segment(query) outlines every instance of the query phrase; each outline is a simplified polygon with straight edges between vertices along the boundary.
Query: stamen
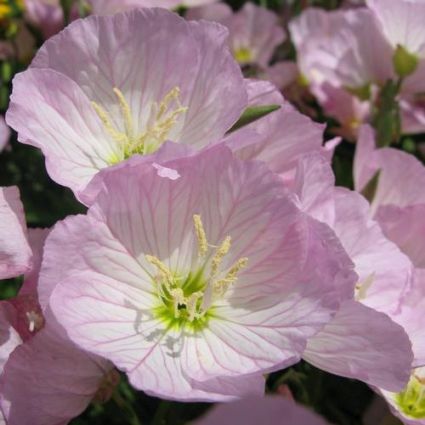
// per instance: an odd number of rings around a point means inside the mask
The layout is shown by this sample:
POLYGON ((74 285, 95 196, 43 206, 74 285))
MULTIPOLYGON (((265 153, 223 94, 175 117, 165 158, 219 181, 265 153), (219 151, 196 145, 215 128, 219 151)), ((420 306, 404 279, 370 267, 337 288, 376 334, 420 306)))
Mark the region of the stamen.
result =
POLYGON ((237 275, 241 270, 247 266, 248 262, 248 258, 244 257, 236 262, 230 269, 227 273, 225 277, 217 281, 213 285, 213 289, 216 296, 224 296, 231 284, 232 284, 238 279, 237 275))
POLYGON ((101 120, 105 128, 112 138, 119 143, 127 143, 128 141, 128 137, 124 134, 115 130, 115 129, 112 124, 109 114, 99 105, 96 102, 92 101, 91 103, 95 111, 101 120))
POLYGON ((357 301, 361 300, 366 298, 367 294, 367 292, 373 283, 375 277, 375 273, 371 273, 370 275, 366 277, 367 278, 362 281, 357 283, 355 287, 356 296, 355 297, 357 301))
POLYGON ((231 247, 231 237, 227 236, 223 242, 217 250, 212 260, 211 267, 210 279, 214 278, 216 276, 220 266, 224 257, 229 251, 231 247))
POLYGON ((147 261, 156 267, 160 273, 162 278, 163 278, 163 283, 168 291, 171 292, 171 288, 173 284, 174 281, 173 276, 171 272, 167 266, 156 257, 150 255, 146 255, 145 257, 147 261))
MULTIPOLYGON (((167 93, 159 105, 155 101, 152 105, 146 127, 140 135, 135 134, 135 128, 130 106, 121 90, 114 86, 113 91, 118 101, 124 123, 125 132, 120 131, 115 128, 109 113, 97 103, 93 101, 91 103, 96 113, 102 122, 106 130, 113 139, 120 144, 122 160, 136 153, 146 154, 154 152, 168 137, 169 133, 177 122, 179 115, 186 112, 188 108, 181 105, 179 100, 180 92, 179 88, 175 87, 167 93)), ((112 163, 118 162, 114 156, 112 163)))
POLYGON ((113 90, 119 102, 122 113, 124 120, 128 139, 131 140, 133 139, 133 133, 134 129, 133 125, 133 121, 130 107, 127 102, 123 94, 118 88, 114 88, 113 90))
POLYGON ((195 214, 193 217, 193 220, 196 234, 198 241, 199 257, 204 257, 206 254, 208 250, 208 244, 204 227, 200 215, 195 214))

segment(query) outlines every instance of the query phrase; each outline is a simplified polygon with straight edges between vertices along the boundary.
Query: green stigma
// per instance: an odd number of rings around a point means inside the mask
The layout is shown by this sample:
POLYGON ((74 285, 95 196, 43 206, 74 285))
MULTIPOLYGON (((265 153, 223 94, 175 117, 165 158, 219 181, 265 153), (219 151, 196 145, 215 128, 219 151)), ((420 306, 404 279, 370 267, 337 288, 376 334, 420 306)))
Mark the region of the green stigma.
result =
POLYGON ((398 407, 406 416, 417 419, 425 419, 425 381, 417 376, 413 375, 410 380, 405 390, 399 393, 395 397, 395 401, 398 407))

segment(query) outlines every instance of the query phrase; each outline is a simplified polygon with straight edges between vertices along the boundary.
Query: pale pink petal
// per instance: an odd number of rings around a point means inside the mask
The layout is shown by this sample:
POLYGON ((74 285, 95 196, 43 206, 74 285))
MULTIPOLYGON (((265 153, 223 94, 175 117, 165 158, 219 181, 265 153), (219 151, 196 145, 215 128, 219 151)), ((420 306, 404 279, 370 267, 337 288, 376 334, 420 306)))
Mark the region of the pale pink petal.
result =
POLYGON ((180 87, 180 103, 188 108, 179 124, 170 135, 169 140, 192 144, 207 143, 221 137, 238 118, 245 106, 246 96, 242 87, 242 75, 226 47, 227 29, 214 23, 187 22, 175 14, 159 9, 144 8, 112 17, 91 17, 73 24, 60 34, 45 43, 32 63, 32 67, 53 69, 67 76, 79 84, 89 99, 98 103, 115 118, 121 121, 120 126, 124 125, 118 111, 118 101, 112 90, 115 86, 120 89, 129 104, 137 130, 145 126, 152 101, 160 102, 173 87, 180 87), (63 50, 69 51, 68 56, 61 55, 63 50), (88 38, 92 43, 85 43, 88 38))
POLYGON ((27 240, 27 233, 23 208, 20 198, 18 187, 6 187, 0 189, 0 279, 15 277, 30 270, 32 253, 27 240))
POLYGON ((376 192, 372 204, 372 213, 375 214, 380 206, 393 205, 400 207, 406 207, 425 203, 425 194, 422 188, 425 187, 425 168, 423 164, 412 155, 397 149, 391 148, 375 149, 373 130, 369 128, 365 128, 361 133, 358 143, 354 166, 355 172, 355 184, 356 190, 361 191, 372 178, 379 171, 379 177, 376 192))
POLYGON ((263 161, 275 172, 281 174, 294 171, 298 159, 304 154, 314 151, 319 151, 322 147, 323 134, 324 126, 314 122, 308 117, 297 111, 290 103, 286 101, 272 84, 265 81, 247 80, 247 86, 250 106, 269 105, 279 105, 280 109, 271 113, 246 127, 258 134, 257 141, 253 140, 249 146, 245 146, 243 137, 234 140, 229 145, 234 152, 242 159, 257 159, 263 161))
POLYGON ((339 187, 334 193, 335 207, 335 221, 332 227, 339 238, 346 251, 355 264, 355 269, 359 277, 356 295, 357 299, 367 306, 389 314, 397 310, 406 292, 410 289, 412 264, 407 256, 403 254, 397 246, 385 237, 378 223, 369 217, 369 204, 361 195, 339 187))
MULTIPOLYGON (((300 213, 290 199, 280 180, 261 163, 236 160, 225 146, 217 146, 198 154, 166 162, 162 166, 175 170, 181 176, 175 180, 159 176, 155 168, 129 162, 117 172, 104 173, 104 186, 88 215, 69 218, 55 226, 47 240, 40 281, 41 299, 44 304, 50 302, 56 316, 65 327, 71 339, 85 349, 109 359, 126 372, 135 387, 154 395, 183 400, 227 400, 241 396, 242 385, 227 383, 220 391, 219 380, 246 377, 274 370, 298 360, 308 337, 319 331, 335 312, 343 299, 352 298, 355 281, 352 265, 332 231, 326 226, 300 213), (193 228, 193 214, 201 216, 210 247, 218 247, 227 235, 232 237, 231 250, 222 259, 221 267, 227 270, 241 258, 248 258, 246 267, 238 273, 238 279, 222 299, 213 300, 214 315, 200 330, 168 325, 157 312, 162 303, 152 276, 156 272, 145 256, 154 255, 170 269, 183 276, 199 267, 198 241, 193 228), (207 382, 206 388, 198 382, 207 382)), ((205 288, 203 303, 208 303, 209 283, 205 288)))
MULTIPOLYGON (((3 373, 4 367, 10 355, 15 349, 18 346, 22 343, 22 341, 19 335, 12 325, 13 319, 11 316, 11 311, 7 302, 3 301, 0 304, 0 339, 1 343, 0 350, 0 375, 3 373)), ((1 418, 0 421, 1 424, 1 418)))
POLYGON ((412 360, 411 344, 403 328, 391 321, 389 317, 357 302, 350 301, 343 305, 332 321, 327 324, 322 331, 308 341, 307 348, 302 357, 315 366, 332 373, 343 376, 361 380, 369 384, 395 391, 401 390, 407 382, 410 375, 412 360))
POLYGON ((373 128, 367 125, 360 127, 358 141, 357 143, 353 167, 354 183, 355 189, 360 192, 365 188, 368 183, 374 176, 379 166, 378 161, 374 153, 375 149, 375 137, 373 128))
POLYGON ((60 31, 65 25, 64 21, 63 10, 59 0, 25 0, 25 19, 40 30, 41 30, 45 39, 50 37, 60 31))
POLYGON ((233 403, 220 405, 212 409, 212 411, 207 413, 205 417, 195 422, 198 425, 232 425, 242 423, 245 425, 272 424, 287 425, 324 425, 327 423, 318 416, 304 407, 299 406, 293 402, 277 396, 271 396, 264 398, 249 398, 233 403))
MULTIPOLYGON (((56 181, 72 188, 78 195, 93 176, 101 169, 125 159, 128 154, 125 143, 119 141, 114 131, 134 138, 147 132, 159 113, 161 103, 167 99, 167 94, 174 93, 183 108, 159 144, 169 140, 199 147, 218 141, 237 120, 245 108, 247 100, 241 72, 226 46, 228 30, 215 23, 187 22, 176 14, 160 9, 143 8, 109 17, 94 16, 72 23, 64 31, 48 40, 39 51, 29 70, 16 77, 7 120, 17 131, 20 141, 40 147, 47 158, 48 171, 56 181), (109 118, 101 120, 96 109, 102 108, 109 118), (129 106, 123 109, 123 97, 129 106), (132 129, 128 130, 130 120, 132 129)), ((173 100, 171 106, 176 108, 177 100, 173 100)))
POLYGON ((264 72, 263 78, 268 80, 272 83, 278 88, 282 90, 294 82, 295 82, 298 75, 298 70, 297 66, 294 62, 288 61, 282 61, 274 64, 266 68, 264 72))
POLYGON ((112 369, 112 365, 107 361, 78 349, 73 343, 58 334, 65 331, 56 329, 56 325, 48 325, 30 340, 16 349, 10 357, 5 367, 5 371, 1 381, 2 390, 1 399, 1 404, 9 425, 66 425, 73 418, 83 412, 95 396, 101 384, 112 369))
POLYGON ((403 208, 394 205, 382 206, 377 210, 376 218, 379 222, 386 236, 391 240, 396 243, 401 250, 407 255, 416 267, 425 268, 425 204, 408 206, 403 208))
POLYGON ((425 31, 423 26, 423 22, 425 18, 425 3, 420 0, 367 0, 367 6, 374 12, 382 27, 383 32, 394 48, 401 45, 407 49, 410 53, 417 54, 423 57, 425 56, 425 31))
POLYGON ((412 288, 403 301, 400 313, 392 316, 393 320, 403 326, 409 336, 412 343, 413 352, 415 357, 414 362, 414 366, 425 366, 425 317, 423 313, 425 306, 425 269, 415 269, 414 278, 412 288))
POLYGON ((285 40, 286 36, 282 27, 279 23, 277 14, 263 7, 258 6, 251 2, 247 2, 240 11, 234 14, 232 18, 225 21, 230 33, 229 42, 236 59, 238 59, 238 52, 242 50, 248 52, 248 59, 244 58, 239 61, 241 65, 250 64, 257 64, 263 68, 266 68, 273 55, 275 48, 285 40))
POLYGON ((370 83, 377 82, 384 82, 392 76, 392 49, 381 33, 379 26, 372 12, 364 8, 328 12, 317 8, 309 8, 290 23, 290 31, 298 52, 297 59, 301 71, 309 82, 319 84, 327 81, 338 87, 353 88, 361 88, 370 83), (379 59, 376 54, 376 50, 380 52, 379 59))
POLYGON ((6 116, 8 124, 19 131, 18 137, 21 142, 30 144, 41 148, 46 158, 46 166, 51 177, 59 183, 69 187, 78 193, 87 185, 96 172, 107 166, 118 155, 118 148, 111 139, 102 126, 90 102, 78 85, 67 77, 52 70, 30 69, 14 78, 14 88, 9 109, 6 116))
POLYGON ((185 18, 191 20, 198 20, 202 19, 210 21, 213 21, 225 24, 226 20, 233 14, 231 7, 225 3, 214 3, 205 5, 202 6, 194 7, 186 12, 185 18))

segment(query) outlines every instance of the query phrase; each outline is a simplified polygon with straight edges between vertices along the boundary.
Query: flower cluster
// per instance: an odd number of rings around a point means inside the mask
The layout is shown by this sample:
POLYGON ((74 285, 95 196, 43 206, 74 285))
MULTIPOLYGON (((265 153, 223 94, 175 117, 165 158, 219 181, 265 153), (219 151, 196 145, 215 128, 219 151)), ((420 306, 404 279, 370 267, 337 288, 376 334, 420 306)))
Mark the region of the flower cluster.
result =
MULTIPOLYGON (((0 123, 0 149, 10 156, 24 145, 8 145, 12 128, 19 143, 37 148, 43 153, 48 175, 55 182, 69 189, 78 201, 80 213, 63 217, 49 228, 28 227, 17 186, 0 187, 0 280, 24 276, 18 294, 0 302, 0 423, 11 425, 63 425, 84 412, 88 406, 115 400, 134 425, 140 420, 121 390, 179 402, 226 402, 195 422, 200 425, 248 423, 324 425, 326 420, 294 403, 282 371, 299 364, 366 383, 405 424, 425 424, 425 167, 414 155, 389 145, 400 140, 401 134, 424 131, 422 72, 425 65, 425 4, 419 0, 368 0, 366 5, 348 4, 334 12, 309 7, 294 19, 248 2, 236 13, 227 4, 210 1, 145 0, 72 2, 66 7, 58 1, 28 0, 0 7, 7 26, 15 25, 40 32, 46 41, 36 52, 31 46, 31 64, 14 76, 6 116, 0 123), (337 185, 338 149, 348 148, 354 153, 352 187, 337 185), (312 105, 312 96, 338 124, 316 122, 318 107, 312 105), (297 64, 284 54, 292 41, 297 51, 297 64), (357 141, 355 146, 334 135, 357 141), (266 391, 281 394, 265 397, 266 391)), ((5 43, 4 57, 17 59, 17 34, 5 43)), ((160 406, 152 424, 166 423, 160 406)))

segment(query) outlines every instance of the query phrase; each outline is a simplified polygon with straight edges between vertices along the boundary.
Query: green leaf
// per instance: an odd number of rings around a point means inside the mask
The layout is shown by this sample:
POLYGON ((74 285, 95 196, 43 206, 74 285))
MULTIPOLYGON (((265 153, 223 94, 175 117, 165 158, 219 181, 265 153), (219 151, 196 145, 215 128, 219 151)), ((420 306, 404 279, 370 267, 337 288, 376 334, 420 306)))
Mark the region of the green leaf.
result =
POLYGON ((229 131, 232 132, 253 122, 279 109, 280 109, 280 105, 262 105, 260 106, 248 107, 242 114, 238 121, 237 121, 229 131))
POLYGON ((400 112, 397 97, 400 87, 400 82, 396 82, 389 80, 381 90, 376 104, 375 109, 373 124, 376 130, 377 142, 377 146, 382 147, 389 146, 392 142, 396 142, 400 139, 401 125, 400 112))
POLYGON ((401 45, 397 45, 397 47, 393 56, 393 63, 394 69, 399 77, 403 78, 408 76, 412 74, 417 68, 419 62, 419 58, 415 55, 409 52, 406 48, 401 45))

